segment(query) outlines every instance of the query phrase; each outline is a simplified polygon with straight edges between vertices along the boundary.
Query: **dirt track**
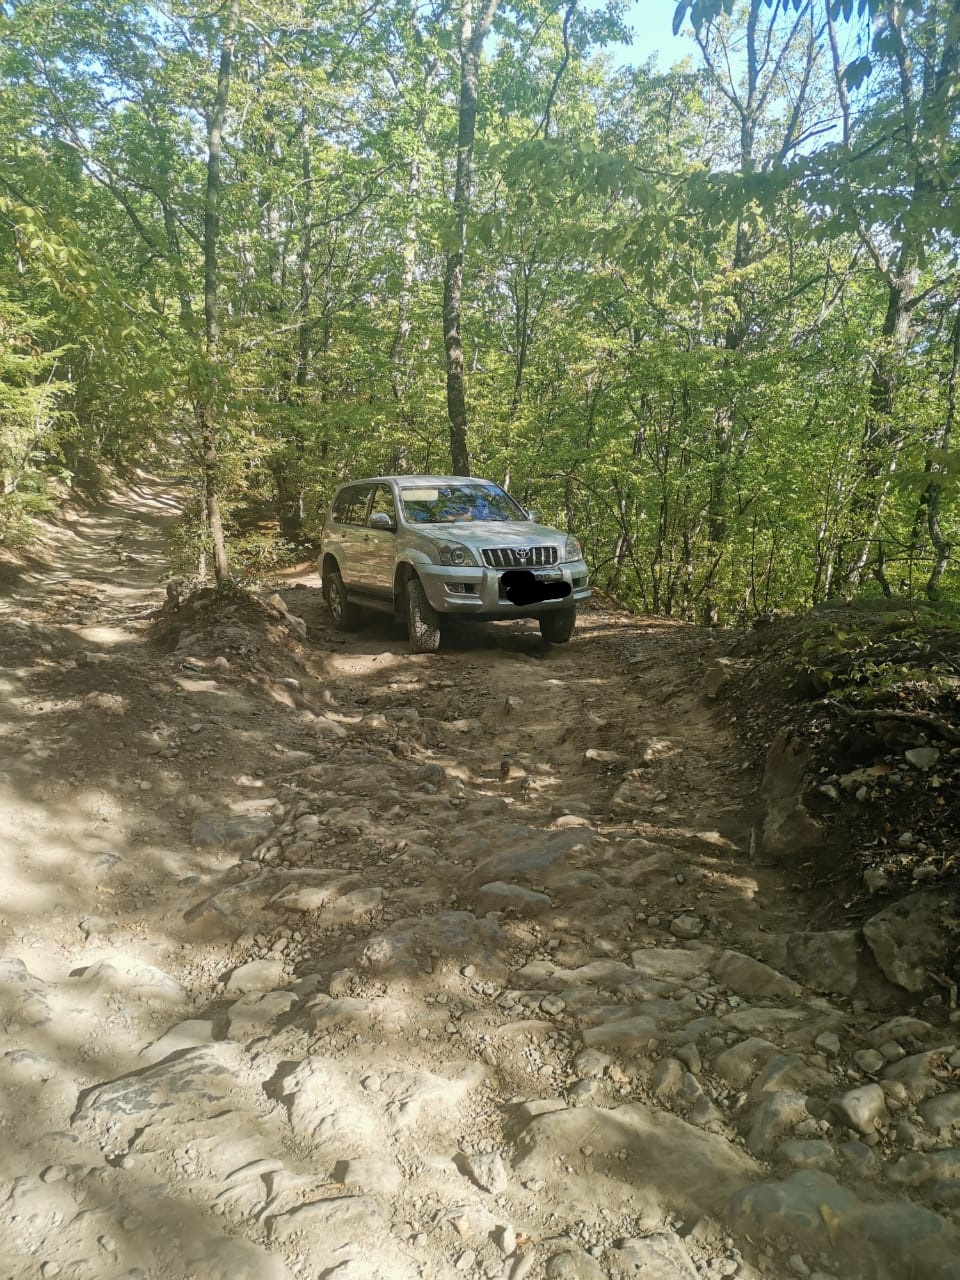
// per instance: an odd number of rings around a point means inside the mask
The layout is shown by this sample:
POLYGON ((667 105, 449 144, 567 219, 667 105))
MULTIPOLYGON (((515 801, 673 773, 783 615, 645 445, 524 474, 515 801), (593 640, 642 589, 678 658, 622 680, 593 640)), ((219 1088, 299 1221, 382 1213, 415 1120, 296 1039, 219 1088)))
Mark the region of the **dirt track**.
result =
POLYGON ((450 634, 439 655, 409 655, 403 631, 378 618, 349 639, 332 632, 313 576, 278 583, 289 608, 309 625, 302 643, 277 615, 236 604, 152 619, 163 598, 162 528, 176 510, 162 485, 147 479, 59 533, 53 567, 26 573, 0 600, 0 686, 9 712, 0 728, 0 844, 4 887, 0 944, 0 1084, 6 1095, 0 1163, 0 1275, 197 1277, 619 1277, 875 1275, 957 1276, 950 1078, 960 1062, 944 1030, 915 1019, 881 1027, 883 1011, 843 990, 850 941, 825 934, 802 982, 762 964, 814 923, 782 870, 750 858, 757 781, 701 684, 715 642, 708 631, 589 609, 570 647, 545 648, 532 626, 505 624, 450 634))

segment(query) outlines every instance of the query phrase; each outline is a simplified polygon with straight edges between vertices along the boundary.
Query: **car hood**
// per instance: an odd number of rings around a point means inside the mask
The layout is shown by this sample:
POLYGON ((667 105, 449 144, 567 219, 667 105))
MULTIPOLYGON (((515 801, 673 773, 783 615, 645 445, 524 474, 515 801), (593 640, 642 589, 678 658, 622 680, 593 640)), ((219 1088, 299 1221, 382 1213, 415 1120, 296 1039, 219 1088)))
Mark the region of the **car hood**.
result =
POLYGON ((534 545, 555 545, 562 549, 566 535, 552 527, 526 522, 474 521, 456 521, 434 525, 413 525, 415 531, 439 542, 454 541, 482 547, 520 547, 534 545))

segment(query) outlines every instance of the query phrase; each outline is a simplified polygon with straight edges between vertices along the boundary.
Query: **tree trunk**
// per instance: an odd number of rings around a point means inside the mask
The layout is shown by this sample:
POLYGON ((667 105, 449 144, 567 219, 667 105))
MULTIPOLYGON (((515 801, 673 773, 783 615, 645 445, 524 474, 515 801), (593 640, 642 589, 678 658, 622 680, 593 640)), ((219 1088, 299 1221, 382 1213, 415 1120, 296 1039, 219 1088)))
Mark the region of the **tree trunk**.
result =
POLYGON ((205 505, 213 550, 215 578, 218 586, 228 580, 229 568, 219 498, 218 438, 215 402, 219 394, 219 351, 220 335, 218 258, 220 219, 222 137, 228 102, 234 44, 239 17, 240 0, 232 0, 223 27, 216 93, 207 120, 207 167, 203 245, 204 269, 204 312, 208 384, 204 389, 198 405, 205 505))
POLYGON ((856 590, 877 550, 876 539, 884 507, 904 438, 895 416, 898 384, 912 337, 911 306, 918 282, 917 255, 911 246, 903 245, 898 268, 888 276, 887 305, 881 337, 882 347, 874 358, 869 390, 868 409, 860 450, 860 490, 853 503, 852 545, 840 578, 847 590, 856 590))
POLYGON ((927 528, 936 558, 927 581, 925 592, 928 599, 932 601, 939 599, 940 582, 951 555, 952 545, 944 534, 941 523, 942 483, 936 477, 943 472, 943 460, 950 451, 956 417, 960 376, 960 307, 958 307, 953 324, 950 363, 946 381, 947 398, 943 426, 936 444, 939 454, 939 459, 930 458, 926 466, 932 477, 920 499, 920 509, 926 513, 927 528))
POLYGON ((457 160, 453 209, 455 221, 455 249, 446 258, 444 274, 443 307, 444 342, 446 358, 446 387, 452 469, 454 474, 469 475, 468 426, 462 337, 461 333, 463 276, 466 242, 466 226, 470 210, 473 170, 473 152, 478 104, 479 67, 482 48, 499 4, 499 0, 483 0, 475 26, 473 22, 473 0, 461 0, 460 43, 460 79, 457 160))

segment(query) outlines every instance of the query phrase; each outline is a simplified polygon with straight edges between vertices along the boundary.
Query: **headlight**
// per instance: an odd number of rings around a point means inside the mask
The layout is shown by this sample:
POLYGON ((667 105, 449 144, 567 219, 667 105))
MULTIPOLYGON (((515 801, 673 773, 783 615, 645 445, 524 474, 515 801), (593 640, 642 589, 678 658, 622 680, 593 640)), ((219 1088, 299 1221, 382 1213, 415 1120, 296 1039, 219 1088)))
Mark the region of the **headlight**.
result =
POLYGON ((563 562, 579 561, 583 559, 582 549, 577 539, 571 536, 567 536, 565 543, 563 554, 563 562))
POLYGON ((475 566, 479 563, 471 549, 461 544, 453 543, 439 544, 438 551, 441 564, 451 566, 475 566))

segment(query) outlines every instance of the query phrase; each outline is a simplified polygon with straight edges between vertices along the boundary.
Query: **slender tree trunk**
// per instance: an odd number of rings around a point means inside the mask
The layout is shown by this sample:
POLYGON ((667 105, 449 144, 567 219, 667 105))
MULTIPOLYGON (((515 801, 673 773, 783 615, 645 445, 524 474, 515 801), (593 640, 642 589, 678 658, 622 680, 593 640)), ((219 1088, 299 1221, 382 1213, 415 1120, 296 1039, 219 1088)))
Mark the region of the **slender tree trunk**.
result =
POLYGON ((851 545, 841 575, 841 581, 848 590, 857 590, 872 559, 876 559, 878 550, 877 537, 885 501, 888 495, 904 438, 896 417, 897 390, 903 366, 912 337, 911 304, 918 282, 917 256, 912 246, 904 244, 897 269, 889 274, 887 305, 881 336, 881 346, 874 358, 869 390, 868 409, 860 450, 860 487, 853 504, 851 545))
POLYGON ((460 79, 457 160, 453 209, 456 227, 456 248, 447 256, 444 270, 443 319, 446 362, 446 386, 452 470, 456 474, 469 475, 468 424, 462 337, 461 333, 463 276, 466 244, 466 228, 472 194, 473 156, 477 114, 480 59, 483 45, 498 7, 499 0, 481 0, 480 12, 474 25, 473 18, 473 0, 460 0, 460 79))
POLYGON ((942 483, 935 477, 943 472, 943 458, 951 448, 958 401, 958 382, 960 378, 960 308, 957 309, 953 325, 950 363, 946 383, 947 399, 943 426, 936 444, 940 452, 940 460, 930 459, 926 465, 932 476, 921 498, 920 509, 925 511, 928 531, 936 558, 926 584, 926 597, 933 602, 939 598, 940 581, 951 556, 952 545, 943 532, 941 521, 942 483))
POLYGON ((203 246, 204 266, 204 310, 206 349, 209 382, 198 404, 205 506, 212 544, 216 582, 219 586, 228 579, 229 569, 219 498, 218 436, 215 403, 219 393, 219 355, 220 335, 218 254, 220 229, 221 167, 223 129, 228 103, 234 44, 239 17, 240 0, 232 0, 223 26, 217 85, 213 104, 208 116, 207 165, 203 246))
POLYGON ((409 195, 409 211, 403 234, 402 265, 397 301, 397 320, 391 352, 391 385, 394 399, 398 406, 403 406, 409 382, 408 351, 411 329, 410 310, 417 255, 417 208, 420 192, 421 172, 419 155, 414 154, 410 159, 408 169, 409 195))

